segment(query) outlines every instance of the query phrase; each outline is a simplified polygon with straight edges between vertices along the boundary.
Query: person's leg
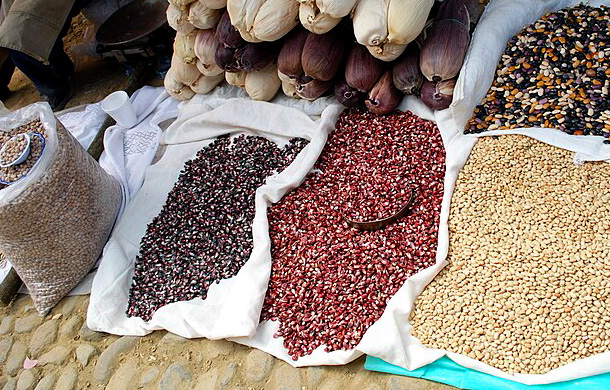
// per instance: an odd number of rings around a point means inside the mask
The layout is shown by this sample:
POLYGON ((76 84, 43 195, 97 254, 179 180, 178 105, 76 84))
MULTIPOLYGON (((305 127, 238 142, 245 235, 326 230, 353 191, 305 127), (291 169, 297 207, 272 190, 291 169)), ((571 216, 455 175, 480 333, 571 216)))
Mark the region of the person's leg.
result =
POLYGON ((73 86, 74 65, 64 50, 63 40, 70 28, 72 17, 76 15, 89 0, 77 0, 58 37, 50 53, 48 64, 45 64, 24 53, 9 49, 10 57, 15 65, 33 82, 36 88, 46 99, 54 110, 63 108, 68 101, 72 94, 73 86))
POLYGON ((15 66, 10 57, 5 49, 0 49, 0 100, 4 101, 8 96, 10 92, 8 86, 9 84, 15 69, 15 66))

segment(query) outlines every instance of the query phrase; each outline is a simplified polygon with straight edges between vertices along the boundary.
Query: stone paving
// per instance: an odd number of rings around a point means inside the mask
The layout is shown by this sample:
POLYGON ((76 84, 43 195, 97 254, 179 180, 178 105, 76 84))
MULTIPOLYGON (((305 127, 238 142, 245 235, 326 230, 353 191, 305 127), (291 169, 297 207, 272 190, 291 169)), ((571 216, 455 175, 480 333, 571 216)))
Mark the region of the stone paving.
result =
POLYGON ((91 331, 85 324, 88 296, 66 297, 44 318, 37 314, 29 296, 21 295, 10 305, 0 309, 0 388, 7 390, 133 389, 188 390, 228 389, 245 390, 273 389, 284 390, 332 389, 395 390, 438 390, 451 388, 428 381, 364 371, 364 357, 344 366, 311 367, 296 369, 264 352, 223 340, 213 341, 203 339, 189 340, 161 330, 144 337, 122 337, 91 331), (23 364, 26 357, 39 361, 34 368, 25 371, 23 364))

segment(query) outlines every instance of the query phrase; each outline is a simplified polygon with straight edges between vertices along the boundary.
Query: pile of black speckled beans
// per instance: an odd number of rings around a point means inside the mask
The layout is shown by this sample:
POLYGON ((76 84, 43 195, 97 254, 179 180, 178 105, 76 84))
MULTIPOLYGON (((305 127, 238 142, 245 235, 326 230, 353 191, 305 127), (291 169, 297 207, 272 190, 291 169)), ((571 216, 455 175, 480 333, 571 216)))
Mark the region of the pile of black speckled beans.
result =
POLYGON ((304 139, 293 139, 283 149, 265 138, 242 135, 234 138, 222 137, 200 151, 194 159, 186 163, 161 212, 149 225, 140 245, 140 251, 135 262, 135 272, 130 292, 127 315, 140 317, 145 320, 150 320, 157 309, 172 302, 189 300, 199 297, 205 299, 210 285, 236 275, 250 256, 253 244, 252 223, 255 213, 255 192, 269 176, 286 168, 307 143, 304 139))
POLYGON ((496 77, 487 95, 477 107, 465 133, 479 133, 483 131, 529 127, 555 128, 570 134, 609 136, 610 129, 610 8, 581 5, 548 14, 538 21, 526 27, 510 40, 497 68, 496 77))
POLYGON ((306 179, 303 184, 269 209, 270 236, 272 244, 272 271, 260 321, 278 321, 279 329, 274 337, 283 339, 283 344, 294 361, 320 347, 327 352, 353 349, 370 326, 379 319, 390 299, 410 276, 432 265, 435 261, 445 167, 445 152, 438 127, 408 112, 399 112, 383 117, 359 110, 350 110, 342 114, 311 174, 306 179), (412 190, 416 194, 411 211, 407 216, 379 230, 365 231, 349 226, 346 220, 369 221, 393 215, 407 203, 412 190))

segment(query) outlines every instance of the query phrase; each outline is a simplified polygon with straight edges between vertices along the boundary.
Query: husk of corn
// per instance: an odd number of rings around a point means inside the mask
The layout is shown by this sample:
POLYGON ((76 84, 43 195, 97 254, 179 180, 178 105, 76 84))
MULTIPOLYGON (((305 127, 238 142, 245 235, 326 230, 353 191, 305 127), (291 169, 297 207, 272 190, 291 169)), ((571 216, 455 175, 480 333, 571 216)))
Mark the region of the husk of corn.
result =
POLYGON ((332 81, 323 81, 314 79, 308 76, 303 76, 298 79, 296 87, 297 92, 298 96, 304 99, 309 100, 314 100, 324 95, 331 89, 333 85, 332 81))
POLYGON ((387 42, 380 46, 367 46, 368 52, 376 58, 386 62, 391 62, 398 58, 406 49, 408 45, 396 44, 387 42))
POLYGON ((193 64, 196 62, 197 58, 195 54, 194 49, 197 34, 196 30, 186 34, 177 33, 174 43, 174 55, 182 59, 183 62, 187 64, 193 64))
POLYGON ((188 16, 188 21, 194 26, 198 29, 210 29, 216 26, 222 14, 220 10, 216 9, 212 9, 208 7, 200 0, 195 2, 190 6, 188 16))
POLYGON ((337 72, 343 64, 350 48, 347 30, 340 25, 329 32, 321 35, 313 34, 308 35, 304 45, 301 59, 304 73, 313 78, 322 81, 328 81, 335 77, 337 72))
POLYGON ((335 82, 334 86, 334 90, 335 96, 338 101, 345 106, 349 108, 360 106, 364 101, 366 94, 350 86, 345 80, 342 79, 335 82))
POLYGON ((331 17, 340 19, 349 14, 350 14, 358 2, 358 0, 316 0, 316 4, 320 11, 320 12, 331 16, 331 17))
POLYGON ((397 60, 393 65, 392 73, 394 86, 405 94, 418 94, 424 79, 419 67, 420 48, 415 44, 411 44, 407 49, 397 60))
POLYGON ((294 0, 267 0, 261 7, 257 13, 251 33, 255 37, 263 41, 275 41, 281 38, 292 30, 299 22, 298 14, 299 12, 299 4, 294 0))
POLYGON ((388 10, 389 0, 360 0, 354 9, 352 18, 353 20, 354 34, 358 43, 367 46, 381 46, 387 41, 388 33, 388 10))
POLYGON ((178 32, 184 34, 188 34, 196 28, 188 20, 188 13, 172 4, 170 4, 167 9, 166 14, 169 26, 178 32))
POLYGON ((423 29, 435 0, 390 0, 388 7, 388 41, 397 45, 405 45, 416 39, 423 29))
POLYGON ((451 79, 457 76, 462 66, 468 47, 470 37, 469 34, 469 16, 465 5, 459 0, 447 0, 443 7, 447 6, 444 12, 442 8, 432 26, 427 33, 427 37, 424 42, 421 50, 420 61, 420 67, 422 72, 427 79, 431 81, 439 81, 451 79), (450 15, 451 19, 442 19, 443 15, 450 15))
POLYGON ((171 68, 173 72, 174 78, 178 81, 184 84, 190 84, 196 81, 201 74, 197 68, 195 63, 185 63, 178 55, 174 54, 171 61, 171 68))
POLYGON ((239 30, 243 38, 243 33, 248 33, 252 28, 254 24, 254 21, 259 10, 265 1, 266 0, 227 0, 227 10, 230 16, 231 24, 239 30))
POLYGON ((213 76, 209 76, 201 75, 194 83, 188 84, 192 91, 198 94, 206 94, 210 92, 214 88, 224 80, 224 75, 222 74, 213 76))
POLYGON ((448 80, 437 82, 433 82, 425 80, 422 86, 421 93, 421 99, 431 110, 442 110, 450 107, 453 100, 453 94, 456 82, 455 78, 450 80, 448 80))
POLYGON ((218 45, 215 54, 215 61, 216 65, 225 71, 232 72, 240 70, 237 62, 236 53, 236 49, 228 48, 222 45, 218 45))
POLYGON ((189 5, 198 0, 168 0, 171 6, 172 5, 173 5, 178 8, 185 10, 187 9, 189 5))
POLYGON ((173 97, 178 100, 187 100, 193 97, 195 93, 187 86, 181 82, 177 80, 174 72, 170 67, 170 70, 168 71, 164 80, 164 86, 167 92, 173 97))
POLYGON ((264 68, 276 59, 281 48, 280 42, 265 42, 257 44, 248 44, 236 50, 235 56, 239 70, 248 71, 256 71, 264 68))
POLYGON ((277 59, 277 63, 279 71, 294 78, 299 77, 303 72, 301 58, 306 39, 309 34, 309 32, 303 28, 297 27, 287 35, 277 59))
POLYGON ((251 99, 261 101, 270 101, 277 93, 282 84, 277 73, 277 65, 272 64, 261 70, 247 73, 245 81, 245 90, 251 99))
POLYGON ((226 7, 227 5, 227 0, 198 0, 203 2, 208 8, 215 9, 221 9, 226 7))
POLYGON ((226 72, 225 74, 225 78, 228 84, 236 86, 243 88, 245 87, 245 82, 247 73, 245 72, 226 72))
POLYGON ((231 23, 230 17, 227 10, 225 10, 220 19, 216 27, 216 36, 220 43, 227 47, 232 48, 237 48, 245 44, 245 42, 241 36, 239 32, 231 23))
POLYGON ((207 30, 200 30, 197 34, 195 42, 194 52, 198 60, 196 64, 201 73, 207 76, 214 76, 222 73, 224 71, 215 63, 215 53, 219 43, 212 29, 207 30))
POLYGON ((365 47, 359 44, 354 43, 346 61, 345 70, 345 80, 349 86, 363 92, 367 92, 371 90, 383 73, 385 66, 383 62, 373 57, 365 47))
POLYGON ((384 115, 389 113, 396 109, 396 108, 404 96, 393 84, 391 71, 386 71, 382 77, 378 81, 374 87, 369 93, 368 99, 364 102, 371 113, 372 112, 379 115, 384 115))
POLYGON ((323 34, 332 30, 341 20, 341 18, 335 18, 327 14, 321 13, 315 4, 316 3, 301 3, 299 6, 299 19, 304 28, 316 34, 323 34))
POLYGON ((294 84, 290 82, 282 81, 282 90, 285 95, 291 98, 300 99, 300 98, 297 93, 296 88, 296 84, 294 84))

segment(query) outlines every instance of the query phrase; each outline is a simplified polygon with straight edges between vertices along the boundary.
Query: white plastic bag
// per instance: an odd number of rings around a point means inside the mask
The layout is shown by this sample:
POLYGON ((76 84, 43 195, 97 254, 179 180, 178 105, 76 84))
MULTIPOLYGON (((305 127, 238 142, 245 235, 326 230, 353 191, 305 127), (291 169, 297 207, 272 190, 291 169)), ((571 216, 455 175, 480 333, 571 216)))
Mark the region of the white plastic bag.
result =
MULTIPOLYGON (((529 128, 486 132, 475 135, 463 135, 463 131, 475 108, 486 94, 493 81, 497 64, 506 46, 507 41, 524 27, 534 22, 547 13, 579 4, 579 0, 549 0, 541 1, 519 0, 494 0, 487 7, 477 26, 471 45, 455 89, 453 105, 448 109, 434 113, 436 120, 446 143, 447 157, 446 164, 445 189, 440 222, 437 261, 435 265, 411 277, 390 301, 382 317, 369 328, 358 348, 362 352, 382 359, 392 364, 411 370, 422 367, 446 355, 462 366, 503 378, 529 385, 555 383, 610 372, 610 351, 571 363, 542 375, 518 374, 512 375, 466 356, 442 350, 425 348, 418 340, 410 335, 411 326, 408 321, 413 304, 425 287, 445 265, 448 248, 448 231, 447 224, 450 202, 459 171, 463 168, 472 149, 479 137, 497 135, 522 134, 552 145, 575 152, 576 159, 581 161, 592 160, 610 160, 610 145, 603 145, 603 137, 587 136, 571 136, 558 130, 529 128)), ((591 6, 610 5, 610 1, 584 1, 591 6)))
POLYGON ((271 264, 266 211, 269 204, 279 201, 285 193, 299 185, 315 162, 324 145, 328 128, 332 128, 342 108, 337 105, 326 108, 321 119, 314 120, 300 110, 280 105, 237 99, 238 89, 231 87, 226 89, 221 88, 209 95, 198 95, 183 107, 177 120, 167 130, 164 138, 167 148, 162 158, 147 169, 143 186, 126 211, 109 241, 93 285, 87 319, 88 326, 92 329, 116 334, 143 335, 158 329, 165 329, 185 337, 206 337, 212 339, 253 335, 256 331, 271 269, 271 264), (254 246, 250 258, 236 275, 211 286, 206 299, 197 298, 190 301, 175 302, 160 308, 148 323, 137 317, 127 318, 126 313, 135 257, 148 223, 159 213, 185 162, 193 158, 199 150, 221 135, 239 133, 262 135, 281 145, 293 137, 301 137, 311 141, 290 166, 279 174, 267 179, 267 183, 258 189, 256 195, 256 213, 253 225, 254 246))

